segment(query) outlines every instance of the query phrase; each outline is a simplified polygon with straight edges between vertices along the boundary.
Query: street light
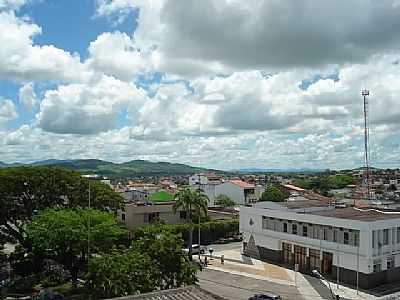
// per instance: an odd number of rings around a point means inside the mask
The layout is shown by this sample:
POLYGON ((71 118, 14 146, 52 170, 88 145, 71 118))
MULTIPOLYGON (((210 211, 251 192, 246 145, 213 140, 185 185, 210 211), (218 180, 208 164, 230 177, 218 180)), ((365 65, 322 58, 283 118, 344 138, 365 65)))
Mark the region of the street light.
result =
POLYGON ((312 274, 317 278, 321 280, 325 280, 327 282, 331 293, 332 299, 337 300, 339 299, 339 295, 335 295, 332 290, 329 281, 325 279, 322 275, 323 274, 320 274, 318 270, 314 269, 313 271, 312 269, 312 274))

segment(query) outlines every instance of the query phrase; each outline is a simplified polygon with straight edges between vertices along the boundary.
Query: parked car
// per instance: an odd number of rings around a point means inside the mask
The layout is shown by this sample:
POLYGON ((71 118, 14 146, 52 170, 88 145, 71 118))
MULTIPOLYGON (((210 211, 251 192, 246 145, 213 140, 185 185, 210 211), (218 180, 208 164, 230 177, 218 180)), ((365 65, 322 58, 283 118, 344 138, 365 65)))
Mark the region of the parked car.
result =
POLYGON ((273 293, 265 293, 261 294, 256 294, 249 298, 247 299, 250 300, 282 300, 281 296, 273 293))
MULTIPOLYGON (((200 254, 205 254, 207 251, 207 246, 200 245, 200 246, 197 244, 193 244, 192 247, 192 254, 198 254, 200 250, 200 254)), ((185 251, 183 252, 189 253, 189 249, 187 248, 183 249, 185 251)))

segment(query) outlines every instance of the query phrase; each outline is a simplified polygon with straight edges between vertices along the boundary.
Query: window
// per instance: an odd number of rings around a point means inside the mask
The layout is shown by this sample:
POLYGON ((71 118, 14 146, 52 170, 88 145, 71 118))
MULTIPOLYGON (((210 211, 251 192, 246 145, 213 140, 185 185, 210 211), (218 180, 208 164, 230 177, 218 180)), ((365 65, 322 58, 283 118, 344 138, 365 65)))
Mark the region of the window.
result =
POLYGON ((354 246, 359 246, 359 232, 355 232, 354 235, 354 246))
POLYGON ((333 234, 333 242, 338 242, 338 237, 337 239, 338 233, 336 229, 334 229, 333 234))
POLYGON ((343 238, 344 236, 343 241, 344 244, 349 244, 349 233, 348 232, 344 232, 343 238))
POLYGON ((308 227, 304 225, 303 226, 303 236, 306 237, 308 236, 308 227))
POLYGON ((383 232, 383 245, 388 245, 389 243, 389 229, 384 229, 383 232))
POLYGON ((328 240, 328 237, 327 230, 325 227, 323 230, 323 238, 324 240, 328 240))
POLYGON ((288 228, 287 223, 284 223, 283 226, 283 232, 287 233, 288 232, 288 228))
POLYGON ((397 227, 397 243, 400 243, 400 227, 397 227))
POLYGON ((394 257, 388 257, 387 260, 387 269, 391 269, 394 268, 394 257))
POLYGON ((186 215, 186 211, 180 211, 180 219, 186 219, 187 213, 186 215))
POLYGON ((292 234, 297 234, 297 225, 296 224, 292 224, 292 234))
POLYGON ((149 216, 149 221, 150 223, 155 221, 159 220, 159 212, 153 212, 155 213, 150 213, 149 216))
POLYGON ((381 270, 381 260, 374 260, 373 265, 373 272, 380 272, 381 270))
POLYGON ((376 243, 376 239, 377 235, 375 230, 373 230, 372 233, 372 248, 375 248, 376 243))
POLYGON ((262 229, 268 229, 268 217, 263 216, 262 219, 262 229))
POLYGON ((319 238, 319 233, 321 229, 319 227, 315 226, 313 228, 313 238, 315 239, 319 239, 320 237, 319 238))
POLYGON ((125 213, 122 213, 121 215, 122 221, 125 221, 125 213))

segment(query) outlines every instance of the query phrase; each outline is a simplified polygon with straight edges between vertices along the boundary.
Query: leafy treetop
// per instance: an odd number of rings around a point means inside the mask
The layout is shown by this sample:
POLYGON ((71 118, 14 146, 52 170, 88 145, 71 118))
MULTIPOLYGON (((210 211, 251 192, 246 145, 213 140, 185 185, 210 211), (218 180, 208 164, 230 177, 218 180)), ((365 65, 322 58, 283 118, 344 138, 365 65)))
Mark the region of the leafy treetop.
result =
POLYGON ((283 202, 288 196, 290 196, 285 193, 278 187, 274 185, 269 185, 266 189, 264 193, 262 195, 260 201, 266 201, 279 202, 283 202))
MULTIPOLYGON (((0 169, 0 215, 0 238, 14 242, 18 242, 26 248, 30 248, 26 241, 25 225, 33 219, 34 215, 47 208, 54 207, 87 207, 88 201, 89 179, 81 177, 79 173, 72 171, 58 168, 44 167, 18 167, 10 168, 0 169)), ((100 182, 90 182, 91 196, 91 205, 96 208, 106 210, 113 210, 122 206, 123 200, 121 196, 116 193, 107 185, 100 182)))

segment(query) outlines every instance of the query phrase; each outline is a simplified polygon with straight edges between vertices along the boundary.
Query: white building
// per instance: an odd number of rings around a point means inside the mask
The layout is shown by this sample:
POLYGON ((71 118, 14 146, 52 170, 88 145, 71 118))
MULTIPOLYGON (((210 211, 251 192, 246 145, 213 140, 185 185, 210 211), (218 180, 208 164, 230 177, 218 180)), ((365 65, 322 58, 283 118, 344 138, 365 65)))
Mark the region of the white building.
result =
POLYGON ((195 174, 189 177, 189 185, 194 186, 194 185, 198 185, 200 183, 202 185, 215 184, 213 185, 221 184, 223 181, 222 177, 213 173, 198 173, 200 174, 195 174))
POLYGON ((251 184, 245 182, 240 180, 229 180, 215 187, 216 196, 223 194, 227 196, 233 200, 237 205, 244 205, 257 202, 261 197, 261 195, 264 190, 263 186, 258 186, 251 184))
POLYGON ((198 189, 199 187, 208 198, 209 199, 208 206, 211 207, 215 206, 215 199, 218 195, 216 191, 216 186, 220 185, 223 181, 222 177, 219 176, 213 173, 198 173, 200 174, 195 174, 189 177, 189 185, 194 189, 198 189))
POLYGON ((244 252, 251 256, 257 256, 262 259, 279 262, 291 266, 297 263, 300 271, 307 272, 316 269, 327 276, 333 278, 339 277, 339 281, 356 285, 358 276, 359 287, 368 288, 400 280, 400 213, 386 212, 370 209, 359 209, 351 207, 337 208, 330 206, 328 202, 308 200, 281 203, 265 202, 260 202, 252 207, 242 207, 240 211, 240 229, 244 235, 244 252))

